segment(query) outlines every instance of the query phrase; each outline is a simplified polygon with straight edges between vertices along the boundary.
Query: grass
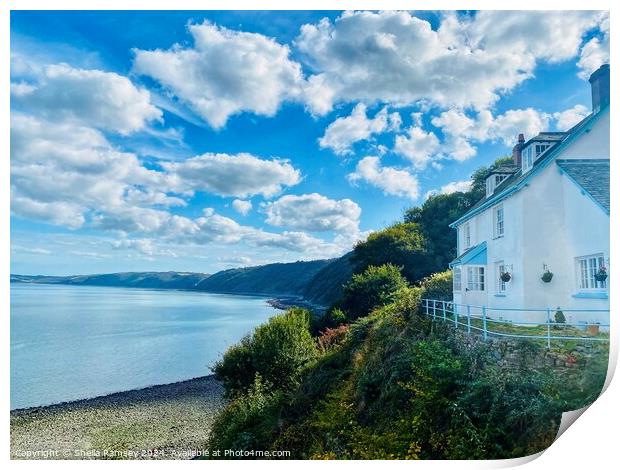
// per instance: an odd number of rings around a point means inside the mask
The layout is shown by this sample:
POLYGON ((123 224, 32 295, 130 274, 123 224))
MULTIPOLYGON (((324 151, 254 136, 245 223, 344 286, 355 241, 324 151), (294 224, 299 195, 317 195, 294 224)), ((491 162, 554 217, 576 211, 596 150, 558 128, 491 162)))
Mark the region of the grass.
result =
MULTIPOLYGON (((508 335, 516 335, 531 336, 535 339, 545 340, 548 334, 547 325, 538 325, 532 326, 512 324, 508 322, 502 322, 487 320, 487 324, 486 329, 490 336, 501 336, 492 334, 497 333, 508 335)), ((552 324, 549 333, 553 341, 581 341, 577 339, 566 340, 552 337, 571 337, 582 338, 586 341, 591 338, 609 341, 609 333, 601 331, 596 335, 570 325, 552 324)), ((473 332, 482 334, 482 331, 474 330, 476 328, 483 330, 484 326, 482 318, 477 317, 471 317, 470 322, 473 332)), ((459 329, 467 329, 467 320, 466 316, 459 316, 458 320, 459 324, 459 329)), ((446 313, 446 321, 454 323, 454 315, 451 313, 446 313)), ((438 312, 436 319, 443 319, 443 313, 438 312)))

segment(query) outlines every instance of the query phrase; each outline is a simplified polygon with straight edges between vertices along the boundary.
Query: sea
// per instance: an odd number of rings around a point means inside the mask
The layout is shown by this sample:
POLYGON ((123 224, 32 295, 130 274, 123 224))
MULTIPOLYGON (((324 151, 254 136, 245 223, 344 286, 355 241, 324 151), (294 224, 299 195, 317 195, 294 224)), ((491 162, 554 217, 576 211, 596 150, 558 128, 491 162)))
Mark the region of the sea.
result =
POLYGON ((10 393, 11 409, 41 406, 104 395, 115 392, 180 381, 211 374, 211 368, 228 348, 276 313, 263 297, 202 293, 191 291, 12 283, 10 305, 10 393))

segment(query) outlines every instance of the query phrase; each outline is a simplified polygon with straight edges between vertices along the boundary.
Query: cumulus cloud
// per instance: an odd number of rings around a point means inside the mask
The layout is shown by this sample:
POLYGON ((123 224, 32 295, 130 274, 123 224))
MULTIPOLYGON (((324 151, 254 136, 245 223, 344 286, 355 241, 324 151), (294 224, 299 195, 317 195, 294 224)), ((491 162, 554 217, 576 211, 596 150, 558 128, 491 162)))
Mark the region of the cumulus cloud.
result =
POLYGON ((315 73, 307 80, 312 83, 314 93, 322 92, 322 99, 317 103, 310 103, 317 113, 328 111, 335 102, 355 100, 407 104, 426 99, 440 106, 485 109, 497 101, 500 92, 510 90, 533 75, 534 68, 539 61, 560 62, 577 56, 584 35, 602 21, 602 13, 587 11, 551 11, 529 12, 485 11, 472 15, 445 14, 440 20, 440 26, 434 31, 430 23, 407 12, 387 11, 383 12, 345 12, 333 22, 326 18, 315 24, 304 24, 295 43, 315 73))
POLYGON ((361 214, 361 208, 351 199, 332 200, 318 193, 301 195, 287 195, 273 202, 265 204, 264 211, 267 215, 266 222, 271 225, 317 232, 332 231, 357 233, 359 229, 359 218, 361 214))
POLYGON ((232 202, 233 209, 240 214, 244 216, 246 216, 252 209, 252 202, 248 200, 244 200, 236 199, 232 202))
POLYGON ((141 130, 151 121, 162 121, 162 112, 151 103, 149 90, 137 87, 127 78, 118 74, 104 71, 75 69, 65 64, 47 65, 38 77, 36 84, 19 82, 13 83, 11 87, 12 97, 15 104, 46 119, 68 121, 84 126, 100 128, 125 135, 141 130))
POLYGON ((129 250, 133 250, 148 257, 159 256, 177 257, 176 253, 168 249, 163 249, 158 246, 154 240, 150 239, 128 239, 115 240, 112 243, 112 247, 118 250, 122 249, 129 250))
POLYGON ((582 48, 580 52, 580 57, 577 64, 580 69, 579 76, 583 79, 588 79, 591 74, 602 65, 610 62, 610 38, 609 29, 610 23, 609 16, 609 12, 604 12, 599 28, 600 34, 591 38, 582 48))
POLYGON ((440 147, 439 140, 433 132, 426 132, 422 129, 418 127, 410 127, 407 131, 407 135, 398 135, 395 139, 394 151, 403 156, 411 162, 415 168, 422 169, 426 167, 433 155, 437 152, 440 147))
POLYGON ((301 179, 300 172, 287 161, 278 159, 264 160, 250 154, 244 153, 235 155, 207 153, 203 155, 187 159, 181 162, 165 162, 161 164, 171 175, 175 184, 180 190, 203 191, 223 196, 232 196, 242 198, 258 194, 268 197, 276 194, 281 191, 283 187, 296 185, 301 179))
MULTIPOLYGON (((97 130, 65 122, 54 122, 14 112, 11 121, 11 210, 14 215, 77 229, 86 226, 123 235, 113 248, 137 251, 145 256, 175 255, 158 247, 153 240, 197 245, 215 243, 277 248, 310 256, 336 256, 351 248, 350 240, 339 236, 330 241, 311 236, 300 230, 276 233, 245 225, 206 209, 200 217, 192 218, 171 213, 170 207, 184 204, 194 191, 209 191, 221 195, 275 194, 284 186, 298 183, 300 175, 288 162, 280 160, 264 160, 245 154, 233 156, 208 154, 181 162, 164 162, 160 170, 146 168, 134 154, 118 150, 97 130)), ((332 230, 340 230, 348 223, 355 229, 359 208, 350 201, 335 201, 334 214, 325 213, 332 230), (338 207, 343 220, 350 217, 349 222, 337 221, 338 207)), ((250 202, 238 199, 232 204, 238 209, 246 210, 250 202)), ((294 228, 300 228, 302 223, 293 223, 294 228)))
POLYGON ((389 167, 382 166, 379 157, 367 156, 358 162, 355 172, 347 175, 348 180, 353 184, 363 181, 382 190, 387 195, 391 195, 408 198, 414 200, 418 198, 419 194, 419 184, 416 176, 405 170, 389 167))
POLYGON ((440 128, 445 138, 445 144, 442 149, 448 157, 460 161, 470 158, 476 154, 476 149, 471 142, 500 141, 509 146, 515 145, 518 133, 524 133, 527 139, 548 128, 551 116, 546 113, 530 108, 505 111, 502 115, 493 116, 489 110, 483 110, 474 115, 469 115, 463 111, 452 109, 441 113, 431 120, 433 126, 440 128))
POLYGON ((433 195, 442 194, 451 194, 457 192, 466 192, 470 190, 472 185, 472 180, 464 180, 462 181, 458 181, 450 182, 444 185, 438 190, 434 190, 428 191, 425 195, 425 199, 433 195))
POLYGON ((135 55, 133 69, 136 73, 149 76, 158 82, 164 89, 190 108, 213 128, 222 128, 230 116, 245 111, 272 117, 285 99, 298 99, 303 81, 301 66, 289 58, 290 52, 288 47, 260 34, 230 30, 205 21, 201 24, 190 24, 188 28, 194 42, 193 47, 186 47, 176 44, 167 50, 134 50, 135 55))
POLYGON ((187 240, 202 244, 212 242, 231 244, 242 242, 257 247, 269 247, 318 256, 335 256, 341 254, 350 249, 352 245, 345 245, 338 243, 336 238, 333 242, 328 242, 300 231, 285 231, 281 233, 269 232, 255 227, 242 225, 232 219, 218 214, 212 208, 208 208, 203 211, 203 216, 194 220, 196 230, 187 236, 187 240))
POLYGON ((399 129, 401 122, 400 116, 397 112, 388 114, 387 107, 382 108, 371 120, 367 116, 367 107, 362 103, 358 103, 354 108, 349 116, 338 118, 329 125, 326 129, 323 137, 319 139, 319 144, 321 148, 330 148, 338 155, 343 155, 352 153, 351 146, 356 142, 369 139, 374 134, 379 134, 384 132, 389 129, 394 130, 399 129))
POLYGON ((72 124, 44 120, 30 116, 14 113, 11 119, 11 182, 12 210, 16 215, 43 220, 77 229, 85 223, 87 213, 102 211, 110 213, 128 211, 141 196, 150 203, 156 202, 162 205, 180 203, 176 197, 168 198, 167 194, 156 188, 167 187, 165 174, 145 168, 134 154, 119 151, 97 130, 72 124), (128 203, 128 197, 134 203, 128 203))
POLYGON ((568 109, 561 112, 554 113, 553 117, 556 121, 556 128, 560 131, 567 131, 575 125, 586 117, 590 113, 589 109, 585 106, 578 104, 573 107, 568 109))

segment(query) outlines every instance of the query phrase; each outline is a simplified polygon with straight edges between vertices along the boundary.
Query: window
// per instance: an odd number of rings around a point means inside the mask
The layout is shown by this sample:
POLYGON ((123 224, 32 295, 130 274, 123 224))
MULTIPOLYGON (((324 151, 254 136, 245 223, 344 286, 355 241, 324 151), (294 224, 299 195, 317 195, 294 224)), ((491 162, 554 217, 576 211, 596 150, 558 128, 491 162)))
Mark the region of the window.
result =
POLYGON ((535 159, 537 158, 543 153, 550 147, 550 144, 536 144, 535 147, 535 159))
POLYGON ((496 263, 496 275, 497 283, 496 287, 497 293, 505 293, 506 291, 506 287, 507 283, 503 281, 502 281, 501 277, 502 273, 506 272, 506 267, 502 260, 501 262, 496 263))
POLYGON ((469 223, 468 223, 464 225, 464 241, 465 249, 466 249, 470 248, 471 244, 471 236, 470 227, 469 223))
POLYGON ((534 158, 533 157, 533 146, 528 146, 527 148, 523 150, 522 155, 522 171, 525 172, 529 170, 532 167, 534 158))
POLYGON ((459 266, 453 268, 453 291, 461 291, 461 267, 459 266))
POLYGON ((605 289, 607 286, 607 280, 603 281, 597 281, 595 277, 596 273, 600 270, 601 267, 605 267, 604 258, 602 254, 578 258, 577 261, 577 270, 578 288, 583 290, 590 289, 605 289))
POLYGON ((493 177, 489 177, 486 181, 486 196, 488 197, 493 194, 495 188, 494 183, 494 179, 493 177))
POLYGON ((494 234, 495 238, 504 236, 504 213, 503 206, 501 205, 494 209, 494 234))
POLYGON ((470 291, 485 291, 485 268, 482 266, 471 266, 467 268, 467 289, 470 291))

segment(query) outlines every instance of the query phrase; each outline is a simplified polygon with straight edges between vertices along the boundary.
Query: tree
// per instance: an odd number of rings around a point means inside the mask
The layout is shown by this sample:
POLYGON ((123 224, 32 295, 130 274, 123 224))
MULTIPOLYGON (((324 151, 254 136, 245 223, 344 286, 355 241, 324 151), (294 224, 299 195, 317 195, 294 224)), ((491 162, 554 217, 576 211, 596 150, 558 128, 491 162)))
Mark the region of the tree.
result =
POLYGON ((423 269, 417 270, 423 275, 415 279, 409 279, 413 282, 417 282, 431 273, 444 270, 450 261, 456 257, 456 231, 449 227, 450 223, 461 217, 474 203, 469 193, 456 192, 451 194, 441 194, 429 197, 421 207, 414 207, 405 212, 404 222, 417 224, 425 240, 426 252, 423 269))
POLYGON ((370 266, 380 266, 384 264, 389 264, 402 267, 402 274, 411 282, 416 282, 431 272, 426 265, 426 241, 418 223, 399 223, 382 230, 371 234, 365 242, 360 242, 355 246, 352 260, 355 274, 363 272, 370 266))
POLYGON ((370 266, 361 274, 354 274, 350 282, 344 286, 343 299, 342 304, 349 321, 368 315, 371 311, 377 307, 383 306, 394 300, 395 293, 408 285, 406 280, 402 276, 399 268, 391 264, 387 264, 379 266, 370 266))
POLYGON ((261 376, 263 383, 276 389, 289 390, 297 384, 303 370, 318 354, 314 340, 309 331, 310 314, 307 310, 300 308, 291 308, 283 314, 274 316, 266 323, 257 327, 253 334, 244 338, 240 343, 229 348, 214 368, 215 375, 223 384, 229 397, 236 396, 247 391, 253 384, 257 375, 261 376))

